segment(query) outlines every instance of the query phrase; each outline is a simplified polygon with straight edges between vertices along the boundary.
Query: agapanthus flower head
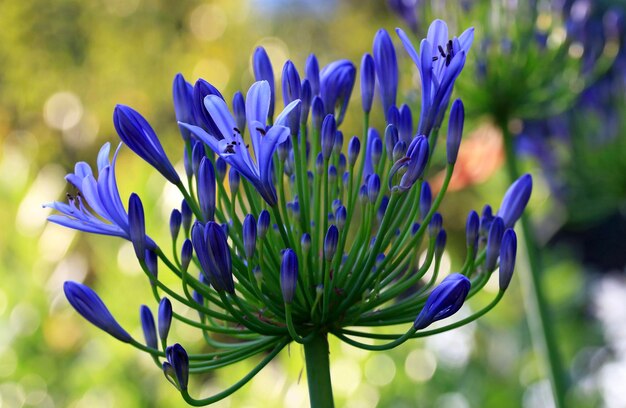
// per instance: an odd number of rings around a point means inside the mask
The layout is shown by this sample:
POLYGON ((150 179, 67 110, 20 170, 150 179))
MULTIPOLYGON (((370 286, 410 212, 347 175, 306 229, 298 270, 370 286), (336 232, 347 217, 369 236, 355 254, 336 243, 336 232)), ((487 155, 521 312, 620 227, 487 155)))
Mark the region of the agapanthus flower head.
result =
MULTIPOLYGON (((398 91, 399 71, 391 37, 381 29, 375 38, 373 56, 364 56, 361 74, 363 129, 342 129, 356 76, 355 64, 345 59, 332 62, 321 70, 314 54, 307 59, 302 80, 292 61, 285 62, 282 77, 282 98, 276 99, 272 66, 265 50, 257 47, 252 60, 256 80, 246 94, 234 93, 231 111, 222 93, 202 78, 192 87, 178 74, 173 87, 175 110, 183 136, 181 143, 187 184, 169 172, 169 163, 152 128, 130 108, 117 107, 116 124, 133 144, 130 149, 146 160, 176 186, 183 198, 179 208, 172 209, 168 220, 171 243, 159 247, 145 232, 155 225, 137 194, 131 195, 127 213, 118 190, 113 169, 118 152, 110 162, 108 143, 98 155, 98 180, 86 163, 79 163, 67 179, 80 193, 65 203, 49 204, 60 213, 49 220, 75 229, 121 237, 132 242, 140 264, 159 303, 156 328, 151 310, 143 306, 140 315, 147 347, 136 342, 118 325, 99 298, 89 288, 70 282, 66 284, 66 296, 81 315, 110 334, 151 354, 186 401, 195 406, 217 402, 250 379, 291 341, 304 344, 308 362, 328 357, 327 351, 311 359, 310 344, 325 347, 327 335, 368 350, 390 349, 409 339, 433 333, 420 330, 455 313, 465 300, 481 290, 500 259, 501 288, 505 289, 513 269, 515 240, 506 224, 518 219, 528 200, 528 184, 523 180, 511 186, 495 219, 489 207, 481 219, 472 211, 467 222, 467 258, 460 273, 449 275, 436 285, 448 236, 439 210, 451 178, 462 133, 463 111, 461 101, 454 102, 450 118, 445 179, 435 191, 427 181, 436 146, 434 132, 446 111, 453 83, 463 65, 472 33, 448 41, 444 23, 435 22, 419 56, 425 97, 418 133, 414 136, 413 115, 398 91), (236 386, 205 399, 195 400, 187 391, 189 373, 205 373, 255 355, 264 355, 259 365, 236 386), (169 345, 170 326, 176 324, 188 325, 203 331, 203 336, 212 349, 209 353, 190 354, 179 344, 169 345), (407 324, 406 334, 374 334, 351 329, 383 323, 407 324), (392 340, 386 344, 364 344, 354 338, 369 337, 392 340), (190 316, 172 310, 173 302, 196 311, 190 316), (376 81, 383 104, 371 104, 376 81), (285 105, 274 118, 274 103, 282 99, 285 105), (432 267, 435 271, 433 278, 423 278, 432 267), (180 285, 172 283, 171 277, 180 279, 180 285)), ((436 330, 447 331, 485 314, 485 308, 458 322, 436 330)))

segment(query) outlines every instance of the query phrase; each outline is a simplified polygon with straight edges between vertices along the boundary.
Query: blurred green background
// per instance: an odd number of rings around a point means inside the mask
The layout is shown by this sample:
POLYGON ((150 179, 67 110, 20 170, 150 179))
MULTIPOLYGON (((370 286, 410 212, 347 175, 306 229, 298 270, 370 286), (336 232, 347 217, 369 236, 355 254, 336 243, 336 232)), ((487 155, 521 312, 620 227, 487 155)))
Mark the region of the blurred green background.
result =
MULTIPOLYGON (((148 357, 100 332, 75 314, 62 295, 62 282, 68 279, 86 282, 97 290, 121 324, 140 339, 139 306, 150 299, 150 288, 135 260, 132 245, 112 238, 79 233, 45 222, 50 212, 41 204, 63 198, 68 188, 63 178, 78 160, 93 163, 102 142, 118 143, 111 121, 114 104, 126 103, 141 112, 155 128, 168 154, 181 170, 180 140, 171 101, 171 79, 181 71, 190 82, 204 77, 230 97, 236 90, 245 90, 253 80, 250 59, 255 46, 264 45, 279 76, 284 60, 291 59, 301 71, 307 56, 314 51, 323 65, 341 57, 357 62, 369 50, 376 30, 405 25, 384 1, 288 0, 169 1, 163 0, 5 0, 0 3, 0 265, 0 407, 114 407, 185 406, 181 398, 148 357)), ((478 36, 457 90, 469 112, 457 177, 442 209, 452 243, 446 261, 451 269, 461 264, 464 220, 468 210, 487 202, 497 207, 506 186, 501 136, 489 109, 505 102, 511 105, 510 126, 522 137, 529 106, 544 113, 546 108, 531 98, 521 101, 528 88, 535 91, 572 71, 560 93, 558 114, 565 111, 579 120, 564 142, 545 131, 553 169, 520 147, 522 165, 536 177, 530 213, 536 225, 546 266, 543 276, 548 293, 561 353, 574 383, 568 395, 568 407, 626 407, 622 387, 626 376, 626 307, 626 284, 620 260, 602 265, 585 257, 589 242, 609 242, 590 252, 603 260, 623 250, 618 241, 626 241, 617 226, 623 221, 626 147, 621 119, 623 100, 611 99, 609 105, 616 113, 615 135, 607 139, 603 116, 575 104, 580 90, 597 80, 583 65, 583 52, 538 54, 534 59, 521 48, 508 53, 502 40, 528 47, 528 31, 509 30, 517 16, 501 2, 446 2, 431 3, 419 9, 422 32, 432 17, 447 18, 454 33, 474 24, 478 36), (512 82, 522 88, 505 93, 512 82), (514 65, 525 65, 525 71, 511 71, 514 65), (493 69, 480 73, 484 61, 493 69), (593 78, 581 85, 576 78, 593 78)), ((549 386, 540 360, 531 343, 523 308, 524 296, 516 280, 504 300, 491 314, 462 329, 423 340, 411 341, 388 353, 369 353, 332 341, 331 367, 338 407, 549 407, 549 386)), ((308 406, 302 347, 293 344, 246 386, 216 407, 308 406)), ((151 237, 167 236, 169 210, 179 204, 179 198, 150 167, 124 149, 116 166, 123 200, 134 190, 144 198, 151 237)), ((230 385, 255 365, 249 361, 205 377, 194 384, 194 394, 203 396, 230 385)), ((550 10, 551 5, 528 23, 552 35, 546 49, 559 49, 559 31, 564 37, 568 19, 550 10)), ((418 98, 419 77, 403 49, 397 48, 402 71, 402 92, 411 102, 418 98)), ((357 82, 344 132, 359 133, 360 120, 357 82)), ((172 338, 192 343, 200 334, 175 325, 172 338)), ((621 5, 610 2, 588 2, 589 16, 621 5)), ((582 8, 580 0, 569 6, 582 8)), ((616 57, 610 53, 608 67, 616 57)))

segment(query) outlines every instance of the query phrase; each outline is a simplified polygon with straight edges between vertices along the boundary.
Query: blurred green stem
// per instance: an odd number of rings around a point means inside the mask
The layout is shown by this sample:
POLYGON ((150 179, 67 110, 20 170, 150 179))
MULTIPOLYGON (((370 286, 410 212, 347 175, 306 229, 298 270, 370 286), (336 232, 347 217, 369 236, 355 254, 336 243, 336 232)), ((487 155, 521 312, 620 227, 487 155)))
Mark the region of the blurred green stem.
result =
MULTIPOLYGON (((567 386, 563 365, 554 333, 554 327, 550 314, 549 307, 544 291, 541 276, 543 268, 540 250, 536 241, 534 231, 526 212, 521 217, 522 233, 527 254, 529 269, 520 275, 526 299, 524 303, 533 341, 543 354, 549 372, 556 408, 565 408, 565 394, 567 386)), ((512 183, 521 176, 513 145, 512 135, 508 128, 508 120, 500 120, 499 125, 502 132, 505 151, 507 172, 512 183)))
POLYGON ((311 408, 330 408, 334 407, 330 374, 329 357, 329 348, 328 344, 327 333, 319 333, 309 342, 304 344, 307 376, 310 402, 311 408))

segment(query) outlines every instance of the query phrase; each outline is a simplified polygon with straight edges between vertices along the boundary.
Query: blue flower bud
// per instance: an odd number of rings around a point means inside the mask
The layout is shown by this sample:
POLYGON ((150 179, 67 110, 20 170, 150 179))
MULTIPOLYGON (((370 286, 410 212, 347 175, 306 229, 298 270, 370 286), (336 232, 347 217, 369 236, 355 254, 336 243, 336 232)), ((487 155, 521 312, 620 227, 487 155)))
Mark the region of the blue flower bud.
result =
POLYGON ((483 209, 480 221, 480 236, 487 237, 490 228, 494 218, 491 206, 485 205, 483 209))
POLYGON ((335 254, 337 249, 338 239, 339 235, 337 227, 335 225, 331 225, 328 229, 325 236, 323 248, 324 252, 324 258, 328 263, 332 260, 335 254))
POLYGON ((191 226, 192 216, 193 214, 191 209, 187 202, 183 199, 181 203, 181 208, 182 224, 185 231, 185 235, 189 235, 189 233, 191 226))
POLYGON ((159 303, 158 314, 158 331, 160 339, 165 343, 167 342, 167 339, 171 325, 172 319, 173 314, 172 305, 169 299, 164 296, 159 303))
POLYGON ((292 147, 291 139, 287 138, 284 142, 279 144, 276 151, 278 157, 280 162, 284 162, 286 159, 292 147))
POLYGON ((416 222, 412 224, 411 230, 411 234, 414 235, 416 234, 421 226, 421 224, 416 222))
POLYGON ((377 212, 377 218, 379 223, 382 223, 382 221, 386 212, 389 202, 389 197, 385 195, 381 200, 381 202, 377 212))
POLYGON ((373 204, 375 203, 378 197, 380 190, 381 184, 379 175, 375 173, 370 175, 368 179, 367 187, 367 191, 369 202, 373 204))
POLYGON ((423 182, 420 194, 419 206, 420 210, 420 219, 423 220, 431 209, 432 201, 432 192, 429 183, 425 181, 423 182))
POLYGON ((347 214, 347 210, 345 206, 341 205, 336 211, 335 217, 335 221, 337 226, 342 231, 344 227, 346 222, 347 214))
POLYGON ((238 191, 240 184, 240 175, 238 171, 233 167, 231 167, 229 171, 229 182, 230 190, 233 195, 236 195, 238 191))
POLYGON ((310 54, 306 61, 305 66, 305 70, 306 78, 309 82, 311 87, 312 95, 319 95, 320 91, 320 73, 318 60, 314 54, 310 54))
POLYGON ((71 305, 78 313, 95 326, 108 333, 120 341, 128 343, 133 341, 132 337, 120 326, 111 314, 104 303, 92 289, 82 284, 71 281, 66 281, 63 287, 65 295, 71 305))
POLYGON ((244 133, 246 125, 246 117, 245 100, 243 94, 238 91, 233 95, 233 101, 232 103, 235 120, 239 133, 242 134, 244 133))
POLYGON ((274 75, 272 65, 268 56, 264 48, 262 47, 257 47, 253 56, 253 69, 256 82, 257 81, 267 81, 270 87, 270 102, 268 114, 270 118, 274 115, 275 92, 274 75))
POLYGON ((175 209, 171 211, 170 222, 170 232, 172 239, 172 240, 176 240, 179 234, 182 221, 182 216, 179 210, 175 209))
POLYGON ((414 329, 419 330, 423 329, 436 321, 449 317, 458 311, 463 304, 468 294, 472 284, 466 276, 455 273, 446 277, 430 294, 424 306, 414 322, 414 329))
MULTIPOLYGON (((175 382, 174 385, 181 391, 187 390, 189 373, 189 359, 186 351, 180 344, 176 343, 166 349, 166 355, 170 366, 173 370, 175 382)), ((168 377, 168 372, 166 372, 165 362, 163 366, 166 377, 168 377)), ((168 380, 173 381, 169 377, 168 380)))
POLYGON ((467 218, 466 227, 466 244, 467 248, 474 248, 474 251, 476 251, 478 245, 479 227, 480 223, 478 214, 472 210, 469 214, 467 218))
POLYGON ((280 271, 280 283, 283 299, 285 303, 292 303, 295 295, 298 275, 298 260, 296 254, 292 249, 288 248, 283 253, 280 271))
POLYGON ((257 230, 257 226, 256 221, 253 215, 249 214, 244 218, 243 227, 242 225, 243 233, 243 241, 245 254, 248 259, 251 259, 253 256, 256 248, 257 230))
POLYGON ((310 249, 311 245, 311 238, 310 234, 306 233, 304 233, 301 238, 301 244, 302 250, 306 255, 310 249))
POLYGON ((346 169, 347 165, 347 162, 346 157, 343 153, 339 153, 337 170, 338 174, 346 175, 345 174, 346 169))
POLYGON ((114 111, 114 115, 113 119, 115 128, 121 140, 134 152, 157 170, 169 181, 174 184, 178 184, 181 182, 179 177, 173 166, 167 157, 157 136, 150 125, 138 112, 127 106, 121 105, 117 105, 114 111))
POLYGON ((210 160, 205 157, 201 161, 198 173, 197 186, 198 199, 201 211, 205 221, 213 220, 216 206, 216 181, 213 166, 210 160))
POLYGON ((394 105, 389 108, 386 118, 387 124, 393 125, 397 128, 399 124, 400 120, 400 114, 398 108, 394 105))
POLYGON ((268 211, 264 209, 260 213, 258 217, 257 224, 257 233, 259 238, 262 239, 264 238, 268 230, 270 221, 270 215, 268 211))
POLYGON ((441 257, 445 248, 447 237, 445 230, 441 229, 437 235, 435 241, 435 255, 436 259, 441 259, 441 257))
POLYGON ((367 185, 362 185, 359 189, 359 194, 358 198, 361 205, 365 205, 368 201, 368 190, 367 185))
POLYGON ((337 130, 334 141, 333 147, 333 151, 336 155, 340 155, 343 145, 344 136, 343 138, 343 132, 337 130))
POLYGON ((399 111, 400 115, 398 126, 399 137, 407 146, 410 144, 413 137, 413 122, 411 109, 407 104, 403 104, 399 111))
POLYGON ((385 142, 388 159, 391 160, 393 159, 393 150, 399 139, 397 127, 392 124, 388 124, 385 130, 385 142))
POLYGON ((439 232, 442 228, 443 224, 443 220, 442 216, 439 212, 435 212, 428 226, 429 233, 432 238, 435 238, 439 232))
POLYGON ((226 234, 221 226, 214 222, 210 221, 204 226, 198 222, 193 225, 191 236, 192 243, 202 271, 215 290, 219 292, 224 291, 230 293, 234 293, 234 284, 232 272, 232 262, 226 234))
POLYGON ((396 162, 406 155, 407 148, 407 144, 403 141, 398 141, 394 146, 393 148, 392 159, 393 162, 396 162))
POLYGON ((315 163, 315 169, 317 174, 319 175, 323 174, 324 168, 324 158, 322 152, 318 153, 315 163))
MULTIPOLYGON (((182 74, 178 73, 175 77, 173 83, 173 98, 175 114, 177 122, 194 123, 193 104, 193 87, 184 78, 182 74)), ((190 131, 186 128, 179 125, 179 129, 182 136, 185 141, 190 140, 190 131)))
POLYGON ((313 96, 310 83, 308 79, 303 79, 301 86, 301 104, 300 121, 300 125, 306 125, 311 107, 313 96))
POLYGON ((517 238, 513 229, 509 228, 504 233, 500 248, 500 257, 499 286, 501 291, 505 291, 508 287, 512 277, 514 270, 516 260, 517 244, 517 238))
MULTIPOLYGON (((192 177, 194 175, 193 168, 192 159, 191 159, 189 150, 185 148, 184 151, 183 157, 185 172, 188 177, 192 177)), ((193 140, 190 139, 189 143, 193 145, 193 140)))
POLYGON ((351 168, 352 167, 354 166, 358 157, 360 150, 360 141, 358 137, 357 136, 353 136, 350 140, 348 146, 348 162, 351 168))
POLYGON ((295 100, 300 99, 301 95, 301 83, 299 74, 293 62, 288 60, 285 64, 283 68, 282 75, 282 90, 284 105, 286 106, 290 103, 295 100))
POLYGON ((215 164, 216 178, 220 183, 222 183, 225 177, 227 168, 227 164, 225 160, 221 157, 217 157, 215 164))
POLYGON ((331 185, 336 182, 337 178, 337 170, 335 166, 334 165, 330 165, 328 169, 328 181, 331 185))
POLYGON ((192 166, 193 174, 197 176, 201 162, 206 156, 206 155, 203 143, 198 141, 194 141, 192 151, 192 166))
POLYGON ((150 250, 145 250, 145 263, 149 273, 154 279, 154 283, 151 279, 151 284, 156 284, 156 280, 158 277, 158 260, 157 256, 155 252, 150 250))
POLYGON ((150 310, 147 306, 143 305, 140 308, 140 318, 144 335, 145 341, 147 346, 154 349, 158 349, 158 342, 156 332, 155 324, 152 312, 150 310))
POLYGON ((371 149, 371 153, 370 157, 371 157, 372 164, 375 168, 379 163, 382 155, 383 148, 382 140, 378 137, 376 137, 372 139, 371 149))
POLYGON ((183 271, 187 271, 193 255, 193 247, 192 242, 188 239, 186 239, 183 244, 181 251, 181 268, 183 271))
POLYGON ((374 94, 374 89, 376 80, 375 75, 376 75, 374 61, 373 57, 368 53, 363 55, 361 62, 361 75, 360 79, 361 83, 361 89, 362 107, 364 112, 369 113, 371 110, 374 94))
POLYGON ((412 187, 415 182, 422 176, 429 157, 429 147, 428 140, 422 136, 414 138, 407 150, 407 156, 409 159, 406 172, 402 177, 398 187, 401 191, 405 191, 412 187))
POLYGON ((449 164, 454 164, 456 161, 463 131, 464 119, 464 108, 462 100, 458 99, 453 102, 450 112, 447 139, 447 160, 449 164))
POLYGON ((322 127, 322 123, 325 117, 325 113, 324 104, 320 96, 315 96, 312 101, 311 109, 312 121, 312 129, 320 132, 322 127))
POLYGON ((505 228, 503 220, 499 217, 496 217, 491 224, 489 231, 488 239, 487 244, 485 262, 485 270, 491 271, 495 268, 500 249, 502 239, 505 228))
POLYGON ((380 29, 375 36, 373 46, 373 57, 375 62, 376 74, 378 79, 379 89, 383 105, 383 110, 387 116, 390 107, 395 105, 398 85, 398 78, 399 74, 395 49, 391 38, 386 30, 380 29))
POLYGON ((136 255, 139 260, 143 260, 145 256, 146 246, 146 242, 145 221, 143 205, 138 195, 134 193, 132 193, 129 199, 128 211, 129 227, 129 235, 136 255))
POLYGON ((320 95, 323 101, 327 114, 332 114, 336 115, 337 125, 341 124, 347 108, 356 78, 356 68, 352 62, 348 60, 339 60, 328 64, 320 73, 320 95))
POLYGON ((516 222, 521 216, 530 198, 532 190, 532 178, 530 174, 526 174, 522 176, 511 185, 504 196, 497 214, 504 222, 504 226, 508 228, 513 227, 516 222))
POLYGON ((328 114, 324 119, 322 126, 321 137, 321 151, 324 159, 328 160, 332 152, 333 147, 335 138, 337 131, 337 126, 335 118, 332 114, 328 114))
POLYGON ((198 125, 203 128, 209 133, 220 139, 225 137, 217 126, 215 122, 205 107, 204 101, 207 96, 211 95, 215 95, 222 99, 224 99, 218 89, 204 79, 198 79, 193 88, 193 106, 195 121, 198 125))

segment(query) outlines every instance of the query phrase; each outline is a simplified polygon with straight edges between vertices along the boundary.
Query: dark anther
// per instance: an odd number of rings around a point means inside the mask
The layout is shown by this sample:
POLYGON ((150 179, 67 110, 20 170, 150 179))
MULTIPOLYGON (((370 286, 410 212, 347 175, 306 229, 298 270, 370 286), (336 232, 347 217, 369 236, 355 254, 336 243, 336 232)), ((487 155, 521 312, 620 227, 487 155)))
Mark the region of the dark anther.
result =
POLYGON ((433 56, 432 59, 432 61, 437 61, 438 60, 438 56, 433 56))
POLYGON ((230 154, 234 154, 235 152, 233 146, 234 145, 229 144, 227 145, 226 146, 225 152, 230 154))
POLYGON ((241 134, 241 131, 236 127, 233 128, 233 129, 236 133, 241 134))
POLYGON ((439 44, 438 49, 442 57, 445 58, 446 56, 446 55, 442 46, 440 45, 439 44))
POLYGON ((258 127, 255 129, 264 136, 266 135, 266 133, 265 129, 258 127))

